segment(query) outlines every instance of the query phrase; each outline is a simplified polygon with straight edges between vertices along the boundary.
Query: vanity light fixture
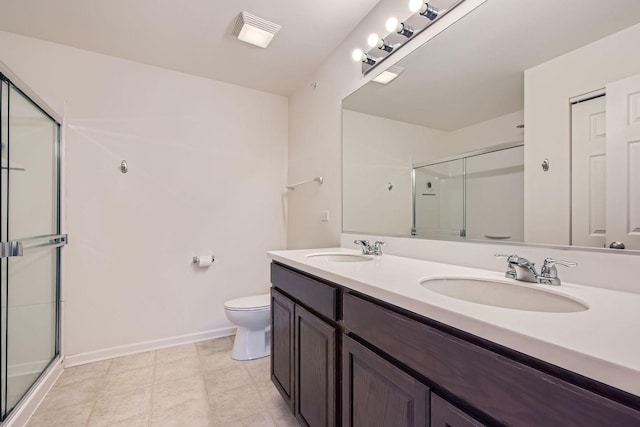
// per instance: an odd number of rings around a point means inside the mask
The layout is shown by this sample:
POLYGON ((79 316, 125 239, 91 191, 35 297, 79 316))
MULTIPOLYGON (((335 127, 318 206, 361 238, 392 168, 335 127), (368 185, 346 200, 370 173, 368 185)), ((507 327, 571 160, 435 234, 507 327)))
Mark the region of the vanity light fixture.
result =
POLYGON ((236 21, 232 34, 242 41, 263 48, 267 47, 275 35, 281 28, 281 26, 249 13, 242 11, 236 21))
POLYGON ((399 66, 395 65, 390 67, 386 70, 381 73, 372 80, 375 82, 387 85, 389 83, 401 74, 405 69, 399 66))
POLYGON ((408 38, 412 37, 414 34, 414 29, 403 22, 399 22, 397 18, 391 16, 386 22, 385 27, 387 31, 394 32, 408 38))
POLYGON ((360 49, 355 49, 352 53, 352 59, 355 61, 360 61, 365 64, 370 65, 374 65, 377 61, 377 59, 365 53, 360 49))
POLYGON ((376 33, 372 33, 368 38, 367 41, 369 46, 373 48, 374 47, 376 47, 386 52, 391 52, 394 48, 394 46, 387 42, 383 39, 379 37, 376 33))
POLYGON ((436 19, 440 13, 438 9, 421 0, 410 0, 409 5, 409 9, 413 12, 418 12, 422 16, 426 17, 427 19, 432 20, 436 19))
MULTIPOLYGON (((433 6, 431 2, 426 2, 422 0, 409 0, 409 10, 413 13, 401 22, 398 18, 392 17, 387 20, 385 26, 388 33, 385 37, 372 32, 366 41, 370 48, 368 52, 364 52, 360 49, 353 50, 352 57, 355 61, 361 62, 362 73, 366 74, 405 44, 436 21, 444 16, 465 0, 437 0, 438 7, 433 6)), ((379 77, 385 75, 384 71, 379 77)))

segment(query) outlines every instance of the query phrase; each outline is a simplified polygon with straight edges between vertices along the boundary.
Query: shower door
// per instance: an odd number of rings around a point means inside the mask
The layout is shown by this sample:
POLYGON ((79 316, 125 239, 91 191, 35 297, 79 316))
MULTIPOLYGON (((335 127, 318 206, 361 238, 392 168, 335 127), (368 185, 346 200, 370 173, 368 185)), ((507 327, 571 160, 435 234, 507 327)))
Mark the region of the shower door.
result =
POLYGON ((60 248, 66 241, 66 236, 60 235, 59 181, 59 124, 24 93, 5 74, 1 74, 0 130, 1 138, 0 201, 0 258, 1 308, 0 327, 1 331, 0 374, 0 419, 4 419, 28 392, 45 370, 59 356, 59 268, 60 248))

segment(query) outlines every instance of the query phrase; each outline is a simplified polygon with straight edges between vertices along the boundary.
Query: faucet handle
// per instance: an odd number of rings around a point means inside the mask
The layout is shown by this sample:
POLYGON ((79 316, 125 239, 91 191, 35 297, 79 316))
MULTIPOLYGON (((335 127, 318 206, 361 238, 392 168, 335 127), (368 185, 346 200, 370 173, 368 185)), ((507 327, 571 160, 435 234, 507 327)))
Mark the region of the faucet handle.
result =
POLYGON ((371 250, 371 248, 370 244, 368 240, 354 240, 354 243, 357 245, 361 246, 363 255, 364 254, 369 254, 371 250))
POLYGON ((561 282, 557 274, 557 270, 555 266, 558 265, 564 266, 572 268, 578 265, 576 262, 561 260, 550 258, 545 258, 542 268, 540 272, 540 282, 553 285, 560 285, 561 282))
POLYGON ((502 254, 494 254, 494 257, 501 259, 506 259, 508 264, 507 270, 505 273, 505 277, 513 279, 517 278, 516 277, 516 272, 514 266, 517 262, 519 258, 518 256, 514 254, 510 255, 502 254))
POLYGON ((376 255, 382 255, 382 246, 386 243, 382 241, 375 241, 374 243, 373 250, 373 254, 376 255))
POLYGON ((546 258, 544 261, 544 265, 549 265, 547 266, 552 267, 555 265, 560 265, 572 268, 577 266, 579 264, 578 263, 570 261, 561 260, 550 258, 546 258))

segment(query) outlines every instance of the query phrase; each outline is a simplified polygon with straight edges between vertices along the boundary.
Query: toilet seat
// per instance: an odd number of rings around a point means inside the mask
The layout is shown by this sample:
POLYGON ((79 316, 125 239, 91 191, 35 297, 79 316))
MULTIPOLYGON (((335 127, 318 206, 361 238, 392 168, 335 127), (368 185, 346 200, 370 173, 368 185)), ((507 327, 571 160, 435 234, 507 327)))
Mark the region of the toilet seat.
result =
POLYGON ((270 309, 270 294, 264 294, 260 295, 257 295, 239 298, 235 299, 225 302, 224 306, 226 310, 235 311, 255 311, 266 310, 270 309))

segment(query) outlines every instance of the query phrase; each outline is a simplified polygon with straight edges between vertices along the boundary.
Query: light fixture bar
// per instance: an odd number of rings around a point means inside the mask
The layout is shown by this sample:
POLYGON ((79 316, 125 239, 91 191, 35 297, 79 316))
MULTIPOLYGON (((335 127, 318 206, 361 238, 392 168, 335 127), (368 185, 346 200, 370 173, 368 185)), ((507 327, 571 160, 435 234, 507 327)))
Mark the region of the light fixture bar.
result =
POLYGON ((411 0, 409 4, 410 11, 414 13, 402 21, 392 17, 387 22, 385 27, 389 34, 374 38, 372 34, 368 43, 371 48, 368 52, 364 52, 358 59, 353 59, 362 61, 361 68, 363 74, 366 74, 379 65, 388 57, 431 25, 466 0, 440 0, 436 2, 438 7, 433 6, 433 2, 429 2, 418 0, 411 0), (366 60, 372 57, 373 61, 366 60), (374 39, 378 42, 373 43, 374 39))

